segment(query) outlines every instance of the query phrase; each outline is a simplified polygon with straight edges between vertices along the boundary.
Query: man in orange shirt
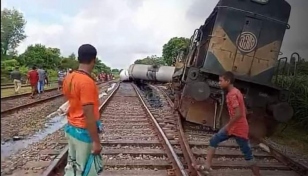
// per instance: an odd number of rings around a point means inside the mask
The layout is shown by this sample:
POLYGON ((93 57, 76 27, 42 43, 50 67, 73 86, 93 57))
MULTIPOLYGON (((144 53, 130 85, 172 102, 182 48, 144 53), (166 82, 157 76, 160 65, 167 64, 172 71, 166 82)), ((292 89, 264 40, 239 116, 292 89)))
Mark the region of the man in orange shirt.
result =
POLYGON ((243 154, 245 159, 248 163, 251 168, 254 175, 256 176, 260 176, 260 172, 258 167, 256 165, 249 142, 248 134, 249 132, 249 128, 248 123, 246 117, 246 109, 242 93, 238 89, 233 86, 234 80, 235 80, 233 72, 227 72, 219 77, 219 83, 220 87, 228 92, 226 97, 226 101, 230 117, 230 121, 216 134, 212 138, 210 141, 210 146, 207 152, 206 162, 205 166, 198 165, 193 167, 205 174, 209 173, 212 161, 215 151, 218 146, 218 144, 230 138, 234 138, 243 154))
POLYGON ((68 118, 68 123, 65 127, 65 132, 68 139, 69 150, 68 163, 65 169, 65 176, 84 175, 86 169, 89 176, 96 176, 103 169, 100 167, 94 167, 97 163, 93 163, 94 166, 87 170, 88 163, 88 159, 93 156, 91 154, 95 155, 99 158, 101 166, 101 158, 100 154, 101 150, 101 146, 99 137, 99 133, 101 130, 101 126, 99 118, 100 115, 99 110, 98 89, 95 82, 91 76, 91 71, 93 70, 97 53, 96 49, 92 45, 86 44, 81 46, 78 51, 78 56, 79 66, 78 70, 73 72, 65 77, 63 84, 63 93, 69 102, 69 108, 67 116, 68 118))

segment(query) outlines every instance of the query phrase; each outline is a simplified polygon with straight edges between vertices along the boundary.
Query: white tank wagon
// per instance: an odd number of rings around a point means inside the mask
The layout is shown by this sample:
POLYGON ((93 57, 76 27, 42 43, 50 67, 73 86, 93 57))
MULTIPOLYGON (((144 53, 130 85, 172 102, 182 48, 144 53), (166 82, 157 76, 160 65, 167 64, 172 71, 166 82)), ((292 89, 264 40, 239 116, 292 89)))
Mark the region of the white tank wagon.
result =
POLYGON ((128 70, 124 69, 120 72, 120 81, 129 81, 129 77, 128 70))
POLYGON ((175 67, 167 66, 158 66, 146 65, 138 64, 134 64, 130 66, 128 72, 129 73, 129 77, 134 80, 156 81, 161 82, 170 82, 172 81, 172 77, 174 73, 175 69, 175 67))

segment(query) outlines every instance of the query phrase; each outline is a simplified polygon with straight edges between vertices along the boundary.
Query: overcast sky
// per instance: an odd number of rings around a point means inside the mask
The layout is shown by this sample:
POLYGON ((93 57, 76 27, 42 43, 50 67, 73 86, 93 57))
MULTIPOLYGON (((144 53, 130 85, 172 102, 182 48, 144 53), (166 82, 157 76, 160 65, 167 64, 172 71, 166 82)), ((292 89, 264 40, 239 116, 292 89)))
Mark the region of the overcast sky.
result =
MULTIPOLYGON (((218 0, 1 0, 1 9, 5 7, 10 8, 14 7, 23 13, 27 22, 25 30, 28 37, 21 44, 18 49, 21 54, 29 44, 41 43, 50 47, 55 47, 60 48, 63 56, 67 56, 72 53, 77 53, 78 48, 81 44, 88 43, 93 45, 97 48, 99 58, 105 63, 113 68, 126 68, 136 60, 151 55, 156 55, 161 56, 162 52, 162 45, 167 42, 171 37, 190 37, 194 29, 199 27, 205 20, 211 12, 218 0)), ((288 0, 292 7, 292 12, 290 21, 291 29, 286 34, 282 49, 283 53, 289 56, 293 51, 299 52, 304 58, 308 59, 308 32, 307 16, 308 0, 288 0)))

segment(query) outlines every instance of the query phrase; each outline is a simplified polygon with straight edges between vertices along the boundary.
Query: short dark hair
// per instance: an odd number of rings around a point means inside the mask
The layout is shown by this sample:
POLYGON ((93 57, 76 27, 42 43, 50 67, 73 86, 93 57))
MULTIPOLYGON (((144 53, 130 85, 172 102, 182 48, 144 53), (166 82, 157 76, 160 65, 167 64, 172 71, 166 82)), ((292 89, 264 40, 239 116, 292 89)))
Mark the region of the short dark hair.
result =
POLYGON ((79 63, 88 64, 93 60, 96 59, 97 51, 95 47, 89 44, 84 44, 80 46, 78 50, 78 59, 79 63))
POLYGON ((20 68, 17 66, 14 68, 17 70, 20 68))
POLYGON ((230 82, 230 84, 233 84, 235 80, 234 74, 232 72, 228 71, 221 75, 221 77, 222 77, 226 80, 230 82))
POLYGON ((33 66, 32 69, 35 70, 36 68, 36 66, 33 66))

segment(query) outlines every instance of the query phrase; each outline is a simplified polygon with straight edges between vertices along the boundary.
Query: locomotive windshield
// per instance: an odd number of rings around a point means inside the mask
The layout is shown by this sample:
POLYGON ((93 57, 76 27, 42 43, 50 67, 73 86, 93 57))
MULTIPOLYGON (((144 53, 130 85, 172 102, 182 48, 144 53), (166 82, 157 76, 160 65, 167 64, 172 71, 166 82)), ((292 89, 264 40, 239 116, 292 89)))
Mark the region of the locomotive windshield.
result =
POLYGON ((268 0, 251 0, 254 2, 262 4, 266 4, 270 1, 268 0))

